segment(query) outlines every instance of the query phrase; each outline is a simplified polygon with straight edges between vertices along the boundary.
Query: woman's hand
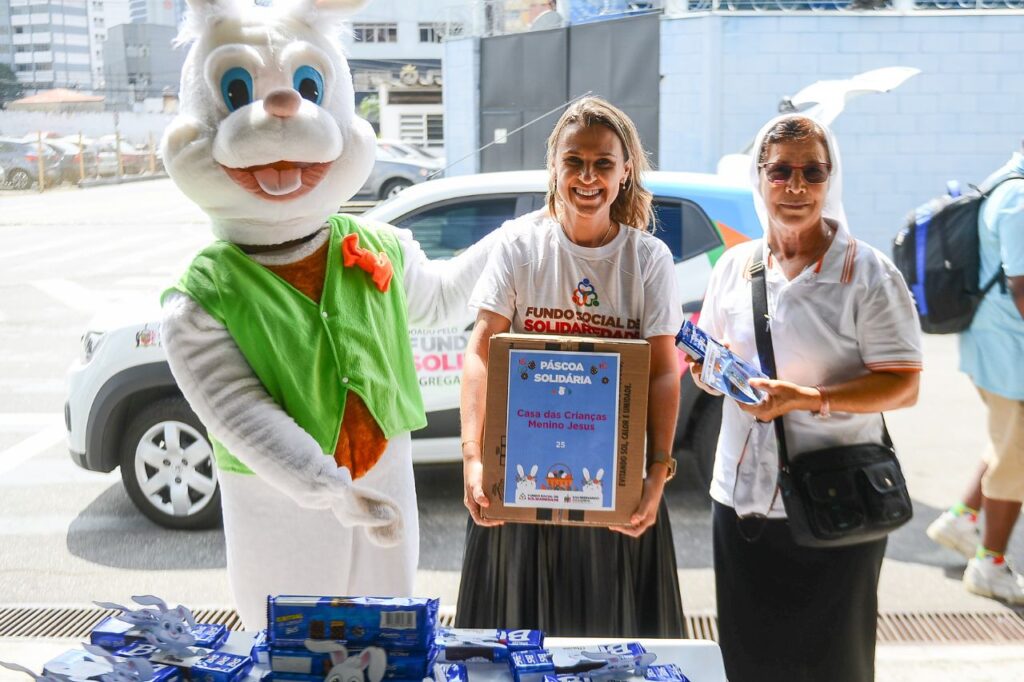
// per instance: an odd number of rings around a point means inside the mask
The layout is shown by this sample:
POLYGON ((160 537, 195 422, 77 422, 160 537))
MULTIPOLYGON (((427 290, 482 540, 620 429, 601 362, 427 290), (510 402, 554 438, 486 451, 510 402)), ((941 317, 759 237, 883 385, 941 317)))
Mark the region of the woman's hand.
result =
POLYGON ((766 395, 760 403, 753 405, 736 402, 740 409, 752 415, 760 421, 767 422, 795 410, 804 410, 815 412, 821 408, 821 393, 817 388, 801 386, 788 381, 754 378, 749 382, 752 387, 764 391, 766 395))
POLYGON ((481 509, 489 507, 489 501, 482 489, 482 464, 479 445, 467 443, 463 451, 464 471, 464 504, 468 510, 473 520, 477 525, 490 527, 502 525, 503 522, 489 519, 484 519, 481 514, 481 509), (471 448, 476 450, 471 453, 471 448))
POLYGON ((644 481, 644 488, 641 501, 631 517, 629 526, 609 526, 610 530, 632 537, 638 538, 656 523, 659 506, 663 495, 667 474, 667 467, 663 464, 657 464, 652 467, 644 481))
POLYGON ((702 362, 687 355, 689 362, 689 372, 692 380, 695 385, 702 390, 711 395, 716 396, 722 395, 720 392, 701 382, 701 374, 703 366, 702 362))

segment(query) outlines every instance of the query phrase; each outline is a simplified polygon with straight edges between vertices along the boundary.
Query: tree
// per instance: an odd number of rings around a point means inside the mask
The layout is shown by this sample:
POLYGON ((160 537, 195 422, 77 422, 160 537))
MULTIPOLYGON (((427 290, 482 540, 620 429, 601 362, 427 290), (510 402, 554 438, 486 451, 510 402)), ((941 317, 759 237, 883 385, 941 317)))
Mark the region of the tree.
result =
POLYGON ((4 109, 8 102, 21 98, 24 93, 24 87, 22 83, 18 81, 14 72, 7 64, 0 63, 0 109, 4 109))
POLYGON ((379 97, 376 95, 370 95, 363 98, 359 104, 359 110, 360 116, 372 124, 379 123, 380 105, 379 97))

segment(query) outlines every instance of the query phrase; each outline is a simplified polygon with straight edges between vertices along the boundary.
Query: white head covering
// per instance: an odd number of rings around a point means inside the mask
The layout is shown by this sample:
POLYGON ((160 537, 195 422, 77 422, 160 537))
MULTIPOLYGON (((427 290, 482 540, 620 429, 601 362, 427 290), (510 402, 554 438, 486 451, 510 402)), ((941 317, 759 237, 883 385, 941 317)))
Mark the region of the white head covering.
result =
MULTIPOLYGON (((813 121, 824 133, 831 166, 831 174, 822 213, 824 217, 837 224, 840 231, 849 232, 848 223, 842 200, 842 173, 839 149, 834 135, 829 127, 819 122, 813 121)), ((761 149, 768 132, 781 121, 794 118, 804 118, 814 121, 808 117, 798 113, 790 113, 774 118, 764 125, 756 136, 751 155, 749 176, 753 189, 755 208, 764 232, 768 232, 769 224, 767 208, 760 191, 759 160, 761 149)))

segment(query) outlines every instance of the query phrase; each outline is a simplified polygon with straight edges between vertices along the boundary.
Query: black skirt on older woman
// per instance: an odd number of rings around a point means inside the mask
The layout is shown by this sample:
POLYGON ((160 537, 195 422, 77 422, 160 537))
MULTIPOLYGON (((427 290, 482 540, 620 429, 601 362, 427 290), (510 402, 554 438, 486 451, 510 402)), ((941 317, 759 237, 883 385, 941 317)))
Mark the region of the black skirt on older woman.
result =
POLYGON ((465 628, 539 629, 552 636, 637 637, 683 638, 687 637, 670 524, 665 501, 660 502, 657 523, 638 539, 600 528, 510 524, 486 529, 469 521, 455 626, 465 628))
POLYGON ((738 527, 735 509, 713 502, 713 537, 718 606, 718 631, 729 682, 872 682, 874 673, 878 581, 887 539, 825 550, 800 547, 793 542, 787 520, 770 520, 755 532, 738 527))

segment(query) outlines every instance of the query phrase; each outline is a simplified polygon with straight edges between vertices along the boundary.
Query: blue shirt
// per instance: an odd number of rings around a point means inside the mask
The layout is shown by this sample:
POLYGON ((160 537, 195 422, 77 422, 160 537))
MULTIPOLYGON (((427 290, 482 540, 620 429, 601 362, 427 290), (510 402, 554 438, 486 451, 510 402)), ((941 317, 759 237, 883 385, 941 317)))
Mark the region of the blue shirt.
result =
MULTIPOLYGON (((969 375, 975 385, 988 391, 1014 400, 1024 400, 1024 321, 1009 292, 1003 292, 998 282, 984 298, 968 330, 960 335, 960 369, 969 375)), ((1024 276, 1024 180, 1011 180, 1000 185, 983 204, 979 217, 980 261, 979 285, 984 285, 997 273, 1001 263, 1007 277, 1024 276)), ((1024 173, 1024 154, 1018 153, 991 178, 1013 171, 1024 173)))

